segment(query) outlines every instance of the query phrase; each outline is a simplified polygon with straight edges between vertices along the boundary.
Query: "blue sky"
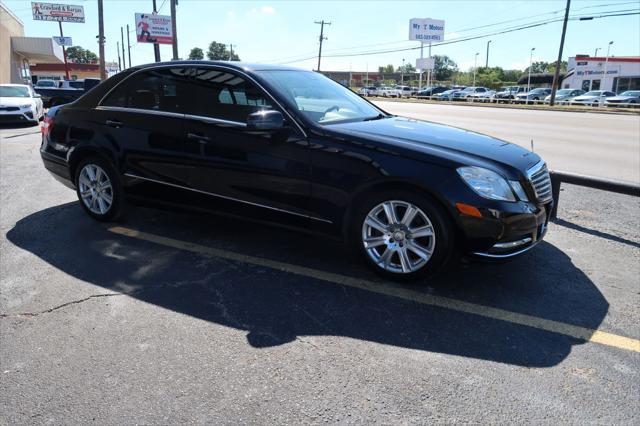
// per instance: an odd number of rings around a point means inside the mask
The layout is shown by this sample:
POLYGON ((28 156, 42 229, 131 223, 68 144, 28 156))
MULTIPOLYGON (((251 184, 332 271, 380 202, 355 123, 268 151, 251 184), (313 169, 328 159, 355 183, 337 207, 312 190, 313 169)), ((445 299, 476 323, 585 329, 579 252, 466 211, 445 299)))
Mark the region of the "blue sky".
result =
MULTIPOLYGON (((516 26, 563 17, 566 0, 512 0, 386 1, 240 1, 179 0, 177 25, 180 57, 186 57, 190 49, 197 46, 205 50, 212 40, 232 45, 243 60, 255 62, 282 63, 308 69, 315 68, 320 26, 313 23, 317 20, 331 21, 331 26, 325 27, 326 40, 323 46, 322 70, 376 70, 378 66, 388 64, 401 65, 403 59, 414 64, 419 54, 418 50, 370 55, 331 57, 335 55, 416 47, 420 44, 408 40, 409 19, 427 17, 445 20, 445 40, 481 35, 516 26)), ((474 66, 474 55, 478 52, 478 65, 485 64, 486 42, 491 39, 489 65, 523 69, 528 66, 530 48, 535 47, 534 60, 553 61, 557 55, 562 23, 556 22, 534 28, 447 45, 433 47, 432 54, 446 54, 456 61, 462 70, 474 66)), ((608 41, 614 41, 610 52, 616 56, 640 56, 640 15, 569 22, 564 51, 564 59, 577 53, 594 54, 595 48, 601 48, 599 54, 604 55, 608 41)), ((120 27, 129 24, 134 29, 134 12, 151 12, 152 1, 104 0, 106 47, 107 60, 117 60, 116 41, 120 41, 120 27)), ((65 35, 73 37, 74 43, 97 52, 97 0, 73 0, 58 2, 85 6, 86 24, 64 23, 65 35)), ((573 15, 597 15, 611 11, 640 10, 640 0, 572 0, 571 11, 573 15)), ((26 36, 58 36, 57 23, 34 21, 31 16, 30 0, 4 0, 5 5, 24 21, 26 36)), ((153 46, 145 44, 135 44, 135 34, 131 33, 133 65, 153 61, 153 46)), ((162 14, 169 15, 169 0, 156 0, 162 14)), ((171 46, 161 46, 161 56, 167 61, 171 56, 171 46)))

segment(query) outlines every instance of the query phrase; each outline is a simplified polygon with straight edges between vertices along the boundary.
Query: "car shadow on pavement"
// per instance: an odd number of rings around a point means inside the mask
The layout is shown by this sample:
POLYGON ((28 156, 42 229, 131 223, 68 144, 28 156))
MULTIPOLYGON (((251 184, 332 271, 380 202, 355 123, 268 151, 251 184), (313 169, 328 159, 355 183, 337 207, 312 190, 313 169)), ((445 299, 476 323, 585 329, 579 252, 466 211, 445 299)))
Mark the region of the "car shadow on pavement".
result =
MULTIPOLYGON (((70 281, 82 286, 84 281, 169 310, 247 332, 247 343, 257 348, 281 345, 306 336, 340 336, 394 346, 532 367, 548 367, 560 363, 581 340, 521 325, 405 300, 256 265, 207 256, 116 234, 85 216, 77 203, 69 203, 40 211, 19 220, 7 235, 9 241, 80 281, 70 281)), ((594 284, 563 252, 551 244, 543 242, 527 256, 502 265, 474 264, 460 267, 437 278, 431 283, 410 287, 417 291, 590 328, 597 329, 607 312, 608 303, 594 284)), ((120 226, 210 247, 375 281, 379 279, 350 257, 341 244, 313 236, 215 216, 189 215, 134 207, 120 226)), ((67 299, 72 300, 75 289, 69 287, 67 299)))

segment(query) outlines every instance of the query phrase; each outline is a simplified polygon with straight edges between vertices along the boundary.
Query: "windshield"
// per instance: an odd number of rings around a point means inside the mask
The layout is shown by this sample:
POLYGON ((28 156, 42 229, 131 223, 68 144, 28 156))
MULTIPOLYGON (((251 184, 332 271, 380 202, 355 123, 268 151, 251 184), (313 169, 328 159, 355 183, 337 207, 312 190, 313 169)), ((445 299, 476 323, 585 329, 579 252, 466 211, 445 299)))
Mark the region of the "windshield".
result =
POLYGON ((602 92, 600 91, 592 91, 585 93, 584 96, 600 96, 602 92))
POLYGON ((572 91, 572 89, 562 89, 557 91, 557 95, 569 95, 572 91))
POLYGON ((27 87, 15 86, 0 86, 0 97, 30 97, 29 89, 27 87))
POLYGON ((640 91, 626 91, 622 93, 621 92, 620 96, 640 96, 640 91))
POLYGON ((302 115, 318 124, 328 124, 349 121, 360 121, 379 117, 382 112, 350 90, 328 78, 320 74, 309 71, 279 70, 257 71, 257 74, 273 86, 276 91, 299 111, 302 115))
POLYGON ((55 82, 52 80, 41 80, 36 83, 36 86, 41 87, 55 87, 55 82))

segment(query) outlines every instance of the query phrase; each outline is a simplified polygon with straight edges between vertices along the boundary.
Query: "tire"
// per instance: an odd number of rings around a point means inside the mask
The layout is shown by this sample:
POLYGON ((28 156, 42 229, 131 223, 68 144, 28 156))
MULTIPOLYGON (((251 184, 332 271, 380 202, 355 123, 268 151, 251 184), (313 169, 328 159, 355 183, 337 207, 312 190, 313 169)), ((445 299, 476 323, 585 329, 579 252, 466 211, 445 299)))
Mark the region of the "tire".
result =
POLYGON ((124 202, 124 193, 120 177, 118 173, 111 163, 99 157, 88 157, 80 161, 76 169, 74 180, 76 187, 76 191, 80 204, 86 213, 92 218, 98 221, 104 222, 113 221, 119 218, 123 212, 124 202), (92 174, 97 179, 91 179, 92 174), (107 199, 111 200, 110 204, 107 199), (83 192, 85 195, 83 199, 83 192))
POLYGON ((454 228, 452 222, 443 208, 429 197, 416 192, 404 190, 387 190, 370 194, 356 201, 348 230, 351 249, 362 258, 367 265, 376 273, 386 278, 397 281, 409 281, 425 278, 443 269, 452 258, 454 251, 454 228), (386 210, 391 205, 396 216, 396 222, 390 227, 386 210), (405 224, 401 223, 410 208, 417 209, 413 218, 405 224), (413 237, 409 234, 419 229, 426 235, 413 237), (378 221, 371 221, 372 216, 378 221), (364 239, 369 239, 368 245, 364 239))

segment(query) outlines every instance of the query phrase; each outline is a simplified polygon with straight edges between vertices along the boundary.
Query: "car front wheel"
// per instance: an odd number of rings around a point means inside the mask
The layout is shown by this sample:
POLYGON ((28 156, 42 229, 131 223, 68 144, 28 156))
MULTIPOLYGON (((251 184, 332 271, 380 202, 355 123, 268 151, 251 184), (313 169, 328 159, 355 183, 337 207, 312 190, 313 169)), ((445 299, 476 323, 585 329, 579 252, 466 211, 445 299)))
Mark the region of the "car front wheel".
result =
POLYGON ((351 240, 369 267, 382 276, 395 280, 412 280, 426 277, 440 270, 451 257, 453 250, 453 228, 443 209, 429 198, 418 193, 403 191, 386 191, 370 197, 359 204, 351 228, 351 240))
POLYGON ((108 162, 98 157, 92 157, 81 161, 76 170, 75 180, 77 195, 81 205, 87 214, 97 221, 111 221, 117 219, 121 214, 123 207, 123 189, 118 175, 114 167, 108 162))

